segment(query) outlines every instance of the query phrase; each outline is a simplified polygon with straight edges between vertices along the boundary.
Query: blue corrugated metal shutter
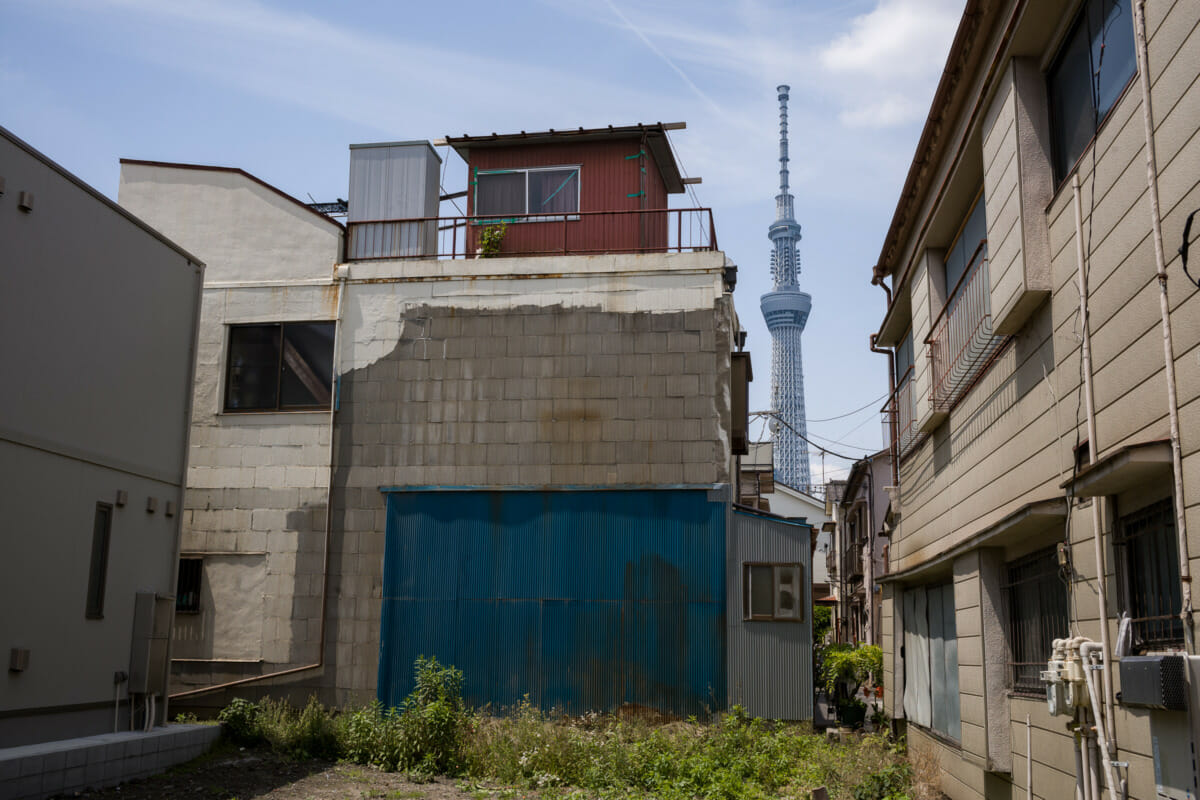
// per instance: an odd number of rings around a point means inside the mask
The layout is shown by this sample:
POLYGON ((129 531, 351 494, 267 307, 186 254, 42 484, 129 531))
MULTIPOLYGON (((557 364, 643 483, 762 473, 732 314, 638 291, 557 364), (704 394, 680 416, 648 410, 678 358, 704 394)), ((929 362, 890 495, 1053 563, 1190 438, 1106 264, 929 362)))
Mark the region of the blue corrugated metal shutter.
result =
POLYGON ((636 703, 679 715, 702 714, 725 698, 725 503, 700 490, 394 492, 389 494, 378 693, 384 704, 397 705, 412 688, 412 664, 418 655, 432 655, 463 670, 467 700, 476 705, 510 706, 526 695, 537 705, 578 713, 636 703))

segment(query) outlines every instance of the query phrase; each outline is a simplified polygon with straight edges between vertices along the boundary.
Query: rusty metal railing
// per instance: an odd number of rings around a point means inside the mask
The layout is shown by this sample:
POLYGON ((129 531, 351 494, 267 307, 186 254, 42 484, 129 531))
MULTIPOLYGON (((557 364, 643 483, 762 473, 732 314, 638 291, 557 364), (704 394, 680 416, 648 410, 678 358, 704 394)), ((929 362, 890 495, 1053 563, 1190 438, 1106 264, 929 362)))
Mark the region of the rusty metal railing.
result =
POLYGON ((919 440, 919 430, 916 426, 916 411, 913 375, 914 371, 911 365, 901 377, 894 392, 889 397, 881 410, 884 433, 884 441, 893 441, 897 455, 902 458, 910 452, 919 440))
POLYGON ((949 296, 949 300, 932 324, 932 332, 925 342, 928 346, 932 372, 931 402, 935 411, 948 411, 968 390, 1004 342, 1004 338, 993 334, 990 310, 990 289, 988 273, 987 239, 980 242, 972 256, 968 267, 949 296))
POLYGON ((345 254, 346 261, 389 259, 456 259, 483 256, 480 234, 485 228, 502 224, 506 227, 498 251, 488 255, 517 256, 583 255, 606 253, 658 253, 716 251, 718 246, 711 208, 643 209, 487 216, 431 217, 356 221, 347 223, 345 254))

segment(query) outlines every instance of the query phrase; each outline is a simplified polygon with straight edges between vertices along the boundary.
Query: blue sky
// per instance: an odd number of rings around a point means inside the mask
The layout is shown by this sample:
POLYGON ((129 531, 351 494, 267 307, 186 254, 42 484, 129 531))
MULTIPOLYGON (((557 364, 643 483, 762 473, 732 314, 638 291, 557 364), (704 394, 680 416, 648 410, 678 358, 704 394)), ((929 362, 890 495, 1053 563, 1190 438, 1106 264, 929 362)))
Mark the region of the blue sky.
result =
MULTIPOLYGON (((882 444, 877 402, 886 392, 886 361, 866 348, 884 310, 884 295, 869 280, 965 0, 807 0, 657 1, 603 0, 505 3, 315 2, 303 0, 0 0, 0 123, 114 199, 121 157, 238 166, 296 196, 324 200, 347 196, 349 143, 657 121, 687 121, 672 138, 686 173, 704 178, 696 193, 701 204, 713 208, 720 245, 740 269, 736 303, 756 365, 751 401, 754 410, 769 408, 770 341, 757 304, 769 287, 767 226, 772 222, 778 181, 776 84, 790 83, 791 176, 797 217, 803 227, 801 287, 813 295, 813 311, 803 339, 810 437, 839 452, 858 456, 882 444), (869 410, 828 422, 818 422, 869 404, 869 410)), ((451 153, 445 182, 448 192, 463 188, 465 170, 451 153)), ((827 458, 827 478, 846 462, 827 458)), ((814 451, 814 478, 820 475, 821 459, 814 451)))

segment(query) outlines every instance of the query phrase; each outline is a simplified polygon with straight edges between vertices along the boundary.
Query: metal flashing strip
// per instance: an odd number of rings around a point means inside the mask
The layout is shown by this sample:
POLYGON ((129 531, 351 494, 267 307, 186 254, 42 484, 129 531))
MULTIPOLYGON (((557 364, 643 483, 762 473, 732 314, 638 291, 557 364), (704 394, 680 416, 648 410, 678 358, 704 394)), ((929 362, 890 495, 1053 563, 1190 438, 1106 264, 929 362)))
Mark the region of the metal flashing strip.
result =
POLYGON ((638 491, 653 490, 676 491, 682 490, 713 491, 728 490, 729 484, 621 484, 599 485, 575 485, 425 485, 403 486, 381 486, 377 488, 383 494, 422 492, 488 492, 511 491, 638 491))
POLYGON ((793 518, 785 517, 748 506, 739 504, 735 504, 733 508, 733 513, 742 515, 748 517, 759 517, 769 519, 773 521, 797 527, 815 528, 812 524, 808 522, 806 517, 795 517, 793 518))
POLYGON ((940 571, 952 565, 954 560, 972 550, 994 544, 999 540, 1024 537, 1043 530, 1064 520, 1067 514, 1067 503, 1065 498, 1053 498, 1028 503, 991 525, 976 533, 957 545, 918 566, 900 572, 877 577, 876 583, 892 583, 912 580, 925 574, 940 571))
POLYGON ((1170 441, 1163 439, 1124 446, 1084 468, 1073 478, 1062 483, 1060 487, 1079 497, 1098 497, 1115 494, 1156 478, 1168 476, 1172 473, 1172 455, 1170 441))
POLYGON ((326 278, 306 278, 248 281, 205 281, 203 289, 208 290, 252 288, 304 287, 309 286, 321 287, 337 285, 338 281, 331 277, 326 278))

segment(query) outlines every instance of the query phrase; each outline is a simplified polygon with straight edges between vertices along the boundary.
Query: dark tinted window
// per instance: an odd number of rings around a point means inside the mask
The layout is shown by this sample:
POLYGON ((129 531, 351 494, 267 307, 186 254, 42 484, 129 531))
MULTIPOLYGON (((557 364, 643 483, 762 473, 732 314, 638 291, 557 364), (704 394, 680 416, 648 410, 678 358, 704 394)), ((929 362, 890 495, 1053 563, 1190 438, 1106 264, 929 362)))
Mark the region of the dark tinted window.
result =
POLYGON ((313 322, 238 326, 231 328, 226 380, 225 407, 226 411, 265 411, 295 409, 328 408, 331 400, 334 322, 313 322))
POLYGON ((986 223, 985 204, 981 195, 964 221, 961 231, 946 257, 945 264, 945 278, 949 304, 953 306, 953 301, 964 285, 963 276, 975 268, 986 256, 986 223))
POLYGON ((200 596, 203 561, 198 558, 184 558, 180 560, 176 596, 176 611, 183 613, 198 613, 200 609, 200 596))
POLYGON ((896 349, 896 375, 897 379, 902 379, 909 369, 913 368, 914 360, 914 351, 912 333, 911 327, 906 333, 904 338, 896 349))
POLYGON ((1136 71, 1136 61, 1130 0, 1087 0, 1047 75, 1052 131, 1053 162, 1056 179, 1061 181, 1070 171, 1093 137, 1101 120, 1106 117, 1136 71))
POLYGON ((522 170, 508 172, 479 172, 476 178, 476 192, 475 213, 481 215, 525 214, 525 174, 522 170))
POLYGON ((1139 511, 1121 517, 1117 543, 1125 557, 1118 561, 1126 587, 1126 609, 1133 619, 1134 645, 1139 649, 1183 643, 1183 627, 1178 615, 1182 607, 1178 555, 1173 504, 1168 498, 1139 511))
POLYGON ((93 537, 87 594, 86 613, 87 618, 102 618, 105 594, 108 555, 110 542, 113 506, 103 503, 97 503, 95 510, 93 528, 93 537))

